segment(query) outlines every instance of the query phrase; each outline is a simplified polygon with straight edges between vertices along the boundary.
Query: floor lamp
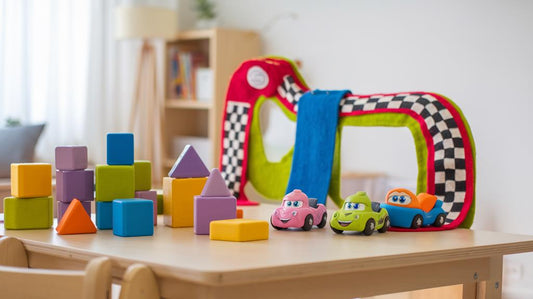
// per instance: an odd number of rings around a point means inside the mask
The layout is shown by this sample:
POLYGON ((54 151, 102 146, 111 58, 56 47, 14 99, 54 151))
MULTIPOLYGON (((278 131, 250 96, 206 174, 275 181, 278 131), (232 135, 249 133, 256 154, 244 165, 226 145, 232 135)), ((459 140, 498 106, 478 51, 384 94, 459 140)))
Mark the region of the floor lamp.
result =
POLYGON ((128 128, 135 136, 135 158, 152 161, 152 181, 157 184, 161 182, 162 174, 163 155, 162 142, 162 125, 164 114, 164 104, 163 93, 158 91, 156 50, 152 44, 152 40, 176 38, 177 30, 177 11, 158 7, 135 5, 125 5, 116 7, 116 39, 139 39, 143 41, 138 58, 134 97, 132 103, 128 128))

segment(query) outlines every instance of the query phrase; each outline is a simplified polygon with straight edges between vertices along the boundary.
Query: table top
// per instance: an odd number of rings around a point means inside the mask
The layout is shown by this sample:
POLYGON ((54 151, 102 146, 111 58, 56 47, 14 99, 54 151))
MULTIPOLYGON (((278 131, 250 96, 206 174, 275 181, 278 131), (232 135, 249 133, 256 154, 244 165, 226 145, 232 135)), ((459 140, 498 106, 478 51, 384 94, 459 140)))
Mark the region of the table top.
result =
MULTIPOLYGON (((252 282, 305 276, 320 271, 320 274, 352 272, 356 269, 367 270, 449 261, 533 251, 533 236, 461 229, 438 232, 387 232, 383 234, 375 232, 371 237, 360 234, 334 234, 327 225, 324 229, 314 228, 310 231, 277 231, 270 227, 270 240, 243 242, 211 241, 207 235, 195 235, 192 228, 171 228, 163 226, 161 215, 153 236, 125 238, 114 236, 111 230, 99 231, 95 234, 73 235, 57 235, 54 229, 42 230, 6 230, 0 225, 0 234, 20 238, 28 250, 68 258, 75 258, 87 260, 96 256, 109 256, 115 264, 127 265, 139 262, 150 266, 155 274, 207 285, 226 285, 252 282)), ((244 207, 244 218, 267 220, 276 206, 263 204, 257 207, 244 207)))

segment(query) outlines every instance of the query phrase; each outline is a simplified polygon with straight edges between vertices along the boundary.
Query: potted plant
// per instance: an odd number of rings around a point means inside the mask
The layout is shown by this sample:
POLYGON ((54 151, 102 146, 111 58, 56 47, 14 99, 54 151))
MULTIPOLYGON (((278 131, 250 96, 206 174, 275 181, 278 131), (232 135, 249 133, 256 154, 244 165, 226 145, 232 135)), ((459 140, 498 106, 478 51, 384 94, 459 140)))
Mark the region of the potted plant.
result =
POLYGON ((216 26, 217 22, 214 3, 207 0, 195 0, 195 10, 197 14, 197 18, 196 27, 202 29, 212 28, 216 26))

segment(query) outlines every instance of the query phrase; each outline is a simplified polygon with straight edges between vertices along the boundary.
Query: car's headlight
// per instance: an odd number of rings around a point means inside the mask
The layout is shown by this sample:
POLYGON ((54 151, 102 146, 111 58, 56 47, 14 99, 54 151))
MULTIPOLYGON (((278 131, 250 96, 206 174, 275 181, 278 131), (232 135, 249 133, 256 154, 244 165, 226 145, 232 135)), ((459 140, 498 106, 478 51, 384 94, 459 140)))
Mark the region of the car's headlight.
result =
POLYGON ((295 216, 297 215, 297 211, 292 211, 292 215, 295 216))

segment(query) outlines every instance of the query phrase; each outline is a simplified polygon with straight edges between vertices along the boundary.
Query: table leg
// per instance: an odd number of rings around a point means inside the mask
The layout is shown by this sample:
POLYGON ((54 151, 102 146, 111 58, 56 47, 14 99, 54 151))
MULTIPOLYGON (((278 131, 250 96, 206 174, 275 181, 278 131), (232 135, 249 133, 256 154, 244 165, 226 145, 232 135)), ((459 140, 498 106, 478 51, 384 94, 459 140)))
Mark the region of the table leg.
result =
POLYGON ((478 283, 477 294, 476 298, 495 299, 502 299, 502 278, 503 260, 503 256, 494 256, 489 259, 489 278, 486 280, 478 283))

